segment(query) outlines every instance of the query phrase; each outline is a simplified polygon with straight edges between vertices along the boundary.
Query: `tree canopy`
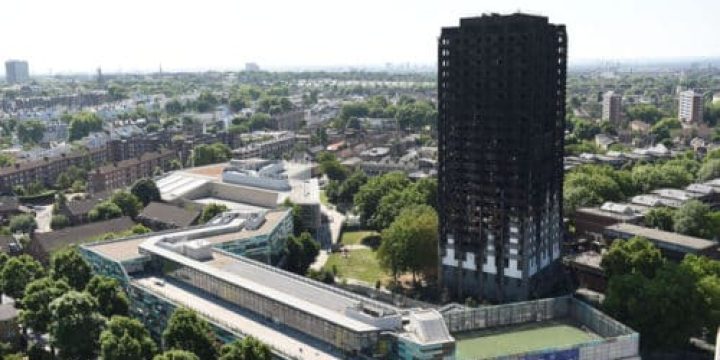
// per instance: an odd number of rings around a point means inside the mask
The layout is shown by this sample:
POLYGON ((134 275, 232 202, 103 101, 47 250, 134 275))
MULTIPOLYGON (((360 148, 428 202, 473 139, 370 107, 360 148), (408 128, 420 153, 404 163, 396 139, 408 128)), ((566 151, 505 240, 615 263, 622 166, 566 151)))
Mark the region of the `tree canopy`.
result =
POLYGON ((72 115, 71 117, 69 129, 69 140, 71 141, 78 140, 88 135, 92 132, 97 132, 102 130, 103 124, 102 119, 97 114, 88 112, 80 112, 72 115))
POLYGON ((232 151, 227 145, 220 143, 216 143, 212 144, 201 144, 194 147, 193 152, 193 162, 194 166, 201 166, 228 161, 232 155, 232 151))
POLYGON ((23 255, 11 257, 7 261, 0 272, 0 283, 3 293, 15 299, 19 299, 23 298, 24 292, 27 285, 31 282, 45 276, 45 271, 41 264, 30 256, 23 254, 23 255))
POLYGON ((37 223, 33 215, 27 214, 22 214, 14 216, 10 219, 9 228, 12 233, 18 232, 27 233, 31 233, 37 229, 37 223))
POLYGON ((437 233, 438 225, 438 215, 432 207, 425 205, 416 205, 404 209, 395 219, 389 227, 382 232, 382 242, 376 254, 381 266, 392 273, 394 277, 403 272, 410 271, 415 278, 415 274, 422 274, 426 276, 433 276, 436 266, 437 259, 438 237, 437 233))
POLYGON ((196 355, 191 352, 183 350, 170 350, 155 356, 152 360, 200 360, 197 355, 196 355))
POLYGON ((154 180, 148 178, 144 178, 136 181, 132 186, 130 192, 140 200, 145 206, 151 202, 156 202, 161 201, 161 195, 159 190, 154 180))
POLYGON ((157 347, 144 325, 137 320, 119 316, 113 316, 107 324, 107 325, 100 335, 100 355, 103 360, 126 360, 130 359, 147 360, 152 360, 154 355, 157 351, 157 347))
POLYGON ((17 135, 19 140, 24 144, 36 144, 40 143, 43 138, 45 127, 44 123, 38 120, 30 120, 21 122, 17 126, 17 135))
POLYGON ((386 195, 390 193, 394 190, 399 190, 408 186, 411 182, 403 172, 392 172, 379 176, 370 178, 365 184, 360 187, 354 198, 354 203, 356 207, 362 223, 367 225, 373 217, 379 206, 381 199, 386 195))
POLYGON ((636 272, 639 272, 647 277, 652 277, 658 269, 664 262, 661 252, 651 243, 647 239, 640 237, 634 237, 627 240, 615 240, 608 251, 603 257, 601 265, 609 277, 636 272))
POLYGON ((51 277, 55 280, 63 280, 74 289, 78 291, 82 291, 88 283, 92 275, 92 270, 90 266, 80 254, 76 248, 70 248, 54 253, 51 258, 50 269, 51 277))
POLYGON ((319 243, 307 232, 304 232, 298 236, 291 236, 287 239, 285 248, 286 262, 286 270, 299 274, 304 275, 319 253, 320 247, 319 243))
POLYGON ((50 303, 72 289, 64 280, 56 281, 49 277, 44 277, 33 281, 28 284, 25 289, 25 294, 21 300, 22 306, 20 313, 20 321, 21 323, 39 333, 43 333, 47 332, 51 319, 50 303))
POLYGON ((169 349, 185 350, 196 354, 200 360, 212 360, 216 359, 217 353, 216 341, 209 324, 199 317, 194 311, 184 308, 177 308, 168 321, 167 326, 162 335, 164 346, 169 349))
POLYGON ((271 349, 265 344, 251 336, 246 336, 241 340, 237 340, 231 343, 225 345, 221 348, 219 360, 272 360, 272 356, 271 349))
POLYGON ((110 201, 119 207, 124 215, 129 216, 135 218, 142 209, 144 204, 136 196, 129 192, 125 191, 117 191, 111 195, 110 201))
POLYGON ((120 217, 123 215, 122 209, 112 201, 107 200, 97 204, 94 208, 89 211, 88 215, 89 221, 98 221, 107 220, 120 217))
POLYGON ((202 211, 201 215, 198 222, 202 224, 206 223, 216 216, 224 212, 228 211, 228 207, 226 205, 217 203, 210 203, 205 206, 202 211))
POLYGON ((100 275, 95 275, 90 280, 85 290, 97 300, 99 313, 106 317, 110 317, 116 315, 127 315, 129 310, 130 301, 117 280, 112 278, 100 275))
POLYGON ((99 337, 101 330, 105 323, 105 319, 97 311, 97 302, 90 294, 73 291, 69 291, 50 303, 51 319, 50 330, 51 342, 59 351, 61 359, 90 359, 96 357, 99 347, 99 337))

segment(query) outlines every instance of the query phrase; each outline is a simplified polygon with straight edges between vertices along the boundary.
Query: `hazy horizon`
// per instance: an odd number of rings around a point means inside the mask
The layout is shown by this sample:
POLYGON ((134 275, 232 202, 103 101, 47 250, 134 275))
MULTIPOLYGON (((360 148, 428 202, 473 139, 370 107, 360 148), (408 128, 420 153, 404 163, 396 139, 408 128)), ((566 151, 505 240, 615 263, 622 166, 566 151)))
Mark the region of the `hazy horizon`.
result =
POLYGON ((86 0, 53 1, 49 0, 10 0, 4 2, 0 18, 0 30, 7 35, 0 46, 0 60, 23 59, 29 62, 32 75, 68 73, 90 74, 99 66, 107 73, 155 72, 161 66, 166 71, 242 70, 246 62, 257 62, 263 69, 285 70, 383 67, 385 63, 431 66, 435 63, 436 41, 442 26, 457 26, 459 18, 475 16, 490 12, 509 13, 519 11, 547 16, 551 22, 566 24, 569 35, 569 62, 571 66, 591 62, 637 62, 720 58, 719 26, 712 16, 720 12, 720 2, 711 0, 687 1, 681 4, 668 0, 586 2, 513 0, 382 1, 346 2, 326 0, 291 1, 275 0, 249 3, 234 0, 172 1, 109 0, 101 2, 86 0))

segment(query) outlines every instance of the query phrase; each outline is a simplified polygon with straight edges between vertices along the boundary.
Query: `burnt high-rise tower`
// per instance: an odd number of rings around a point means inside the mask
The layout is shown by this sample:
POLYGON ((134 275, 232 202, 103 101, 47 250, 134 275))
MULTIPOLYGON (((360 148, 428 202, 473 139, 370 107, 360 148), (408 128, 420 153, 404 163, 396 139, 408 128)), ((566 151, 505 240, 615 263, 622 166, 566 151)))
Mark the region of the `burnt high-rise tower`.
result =
POLYGON ((552 288, 562 235, 562 195, 567 39, 564 25, 551 25, 546 17, 517 14, 503 16, 493 14, 461 19, 459 27, 443 28, 438 47, 439 164, 439 203, 442 282, 452 296, 461 299, 471 296, 502 302, 538 296, 552 288))

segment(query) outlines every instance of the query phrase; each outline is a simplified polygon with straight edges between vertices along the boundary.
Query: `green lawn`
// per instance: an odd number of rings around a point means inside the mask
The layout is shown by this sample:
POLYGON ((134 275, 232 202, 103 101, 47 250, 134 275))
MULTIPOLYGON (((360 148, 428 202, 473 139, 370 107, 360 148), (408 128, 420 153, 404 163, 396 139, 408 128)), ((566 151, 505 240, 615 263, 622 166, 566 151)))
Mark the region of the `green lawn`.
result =
POLYGON ((457 339, 457 345, 456 359, 461 360, 494 358, 550 348, 566 348, 597 339, 599 336, 589 333, 569 324, 557 321, 537 323, 501 328, 490 331, 480 331, 468 333, 460 333, 452 335, 457 339))
POLYGON ((342 233, 340 241, 343 245, 350 245, 363 244, 362 240, 368 237, 375 236, 379 235, 379 233, 374 231, 347 231, 342 233))
POLYGON ((356 249, 348 252, 346 259, 341 252, 331 254, 325 266, 325 269, 333 270, 333 266, 337 266, 338 275, 343 278, 350 278, 363 281, 368 283, 374 285, 377 280, 384 280, 389 276, 381 269, 375 256, 375 251, 368 249, 356 249))

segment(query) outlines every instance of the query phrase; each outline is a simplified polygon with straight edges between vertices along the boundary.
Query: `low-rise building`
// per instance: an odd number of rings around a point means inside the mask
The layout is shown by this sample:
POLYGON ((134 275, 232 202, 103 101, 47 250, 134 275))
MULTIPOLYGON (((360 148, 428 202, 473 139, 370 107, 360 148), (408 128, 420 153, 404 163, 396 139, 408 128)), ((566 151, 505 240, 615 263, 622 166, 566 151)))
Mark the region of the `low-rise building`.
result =
POLYGON ((292 150, 296 142, 296 137, 294 133, 285 131, 277 132, 257 132, 247 135, 243 135, 242 140, 243 146, 237 148, 232 151, 233 157, 235 159, 266 158, 279 158, 284 154, 292 150))
POLYGON ((600 208, 580 208, 575 211, 573 218, 575 223, 576 235, 580 237, 585 237, 589 239, 594 239, 601 238, 604 231, 607 226, 619 223, 632 223, 636 224, 641 222, 644 216, 641 212, 629 205, 610 202, 606 202, 600 208))
POLYGON ((170 162, 178 157, 173 150, 161 150, 155 152, 145 153, 136 158, 130 159, 99 167, 89 174, 89 191, 94 192, 102 192, 126 187, 131 185, 138 179, 152 177, 155 173, 157 168, 164 171, 170 168, 170 162))
POLYGON ((604 232, 604 238, 609 243, 618 240, 626 240, 636 236, 646 238, 656 246, 663 254, 666 257, 673 260, 680 261, 688 254, 701 255, 714 259, 720 259, 720 246, 717 242, 709 240, 641 226, 627 223, 619 223, 613 225, 607 226, 604 232))
POLYGON ((157 231, 169 229, 184 228, 191 226, 197 221, 201 213, 200 209, 189 209, 175 205, 157 202, 150 202, 137 217, 137 221, 153 230, 157 231))

